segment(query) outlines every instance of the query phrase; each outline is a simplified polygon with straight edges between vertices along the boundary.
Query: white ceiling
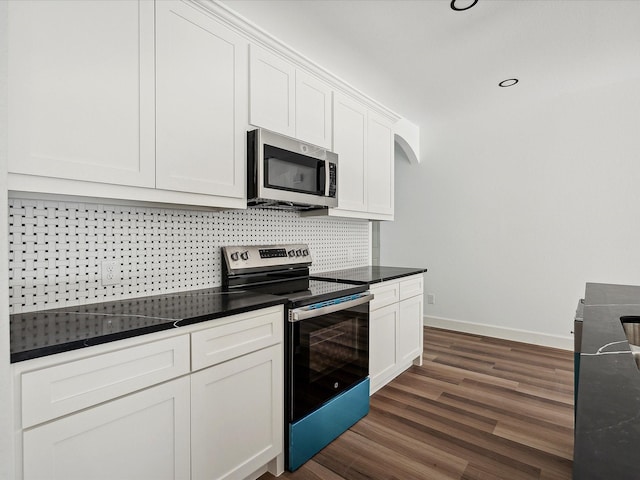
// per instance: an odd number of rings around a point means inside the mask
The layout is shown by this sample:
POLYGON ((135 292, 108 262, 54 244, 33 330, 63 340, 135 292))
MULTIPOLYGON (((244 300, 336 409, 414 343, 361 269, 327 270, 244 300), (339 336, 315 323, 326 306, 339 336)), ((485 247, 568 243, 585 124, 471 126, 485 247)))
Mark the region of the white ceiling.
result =
POLYGON ((640 0, 479 0, 474 8, 461 12, 451 11, 450 0, 225 0, 228 6, 347 82, 420 126, 453 118, 458 115, 506 105, 523 105, 541 98, 608 84, 631 78, 640 78, 640 0), (499 81, 517 76, 521 83, 511 88, 498 88, 499 81))

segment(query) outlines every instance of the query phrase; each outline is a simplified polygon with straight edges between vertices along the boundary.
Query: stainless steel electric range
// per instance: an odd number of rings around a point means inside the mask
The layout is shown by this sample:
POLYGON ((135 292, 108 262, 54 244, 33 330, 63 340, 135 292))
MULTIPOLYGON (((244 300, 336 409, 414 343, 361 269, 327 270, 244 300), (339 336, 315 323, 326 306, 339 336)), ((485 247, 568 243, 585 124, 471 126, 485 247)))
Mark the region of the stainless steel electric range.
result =
POLYGON ((285 390, 284 394, 285 412, 285 459, 287 470, 295 470, 369 412, 368 352, 369 348, 369 302, 373 297, 368 291, 366 285, 353 285, 333 281, 309 280, 309 270, 312 260, 308 246, 303 244, 267 246, 222 246, 222 282, 225 289, 253 290, 286 297, 285 324, 285 390))

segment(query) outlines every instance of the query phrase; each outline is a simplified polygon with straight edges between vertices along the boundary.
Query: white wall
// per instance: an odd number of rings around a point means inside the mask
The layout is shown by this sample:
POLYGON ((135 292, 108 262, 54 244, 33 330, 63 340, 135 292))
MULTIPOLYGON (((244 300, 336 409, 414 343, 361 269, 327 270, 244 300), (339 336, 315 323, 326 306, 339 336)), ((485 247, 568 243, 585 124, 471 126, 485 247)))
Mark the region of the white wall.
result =
POLYGON ((577 300, 583 295, 585 282, 640 284, 640 92, 638 78, 524 105, 482 112, 441 125, 422 125, 422 164, 413 166, 399 158, 396 162, 396 221, 381 224, 381 264, 427 266, 425 292, 435 294, 435 305, 425 305, 426 323, 572 349, 570 333, 577 300))
POLYGON ((9 355, 8 273, 7 260, 8 254, 7 231, 7 205, 6 184, 7 156, 7 86, 6 82, 7 60, 7 2, 0 2, 0 479, 8 479, 13 478, 13 452, 12 395, 9 355))

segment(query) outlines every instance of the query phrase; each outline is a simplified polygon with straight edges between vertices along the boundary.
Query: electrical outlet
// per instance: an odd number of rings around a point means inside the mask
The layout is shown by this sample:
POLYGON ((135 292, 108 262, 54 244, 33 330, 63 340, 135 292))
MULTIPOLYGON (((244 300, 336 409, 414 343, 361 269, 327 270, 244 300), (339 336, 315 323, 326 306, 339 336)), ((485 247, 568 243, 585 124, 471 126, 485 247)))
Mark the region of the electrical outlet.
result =
POLYGON ((108 261, 102 261, 101 268, 101 284, 104 286, 110 285, 114 285, 120 283, 120 275, 121 277, 120 267, 118 262, 114 260, 110 260, 108 261))
POLYGON ((427 304, 435 304, 435 295, 431 293, 428 293, 427 296, 427 304))

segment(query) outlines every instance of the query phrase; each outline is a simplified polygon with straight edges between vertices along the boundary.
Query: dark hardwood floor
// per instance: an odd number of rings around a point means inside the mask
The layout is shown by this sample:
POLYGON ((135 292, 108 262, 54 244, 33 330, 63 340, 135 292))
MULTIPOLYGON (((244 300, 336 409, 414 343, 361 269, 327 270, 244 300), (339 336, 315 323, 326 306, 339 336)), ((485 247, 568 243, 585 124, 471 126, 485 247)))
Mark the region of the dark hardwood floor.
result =
MULTIPOLYGON (((424 366, 414 366, 372 396, 370 413, 294 473, 286 472, 280 478, 297 480, 440 479, 488 480, 497 479, 571 479, 573 436, 573 352, 425 327, 424 366)), ((266 473, 259 480, 275 478, 266 473)))

